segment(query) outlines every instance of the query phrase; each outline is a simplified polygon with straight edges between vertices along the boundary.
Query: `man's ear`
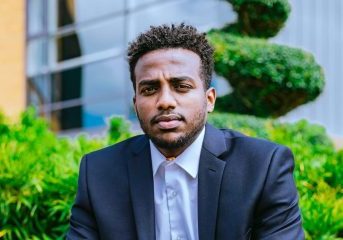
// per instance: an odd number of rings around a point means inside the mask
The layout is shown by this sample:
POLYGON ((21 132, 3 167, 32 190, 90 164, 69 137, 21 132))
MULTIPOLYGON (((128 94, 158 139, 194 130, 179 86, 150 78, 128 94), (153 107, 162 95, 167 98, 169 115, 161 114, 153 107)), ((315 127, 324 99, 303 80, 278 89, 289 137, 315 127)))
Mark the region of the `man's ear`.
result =
POLYGON ((206 91, 207 105, 207 111, 208 113, 213 111, 214 109, 216 98, 216 90, 212 87, 211 87, 206 91))
POLYGON ((133 104, 136 112, 136 97, 134 95, 132 101, 133 99, 133 104))

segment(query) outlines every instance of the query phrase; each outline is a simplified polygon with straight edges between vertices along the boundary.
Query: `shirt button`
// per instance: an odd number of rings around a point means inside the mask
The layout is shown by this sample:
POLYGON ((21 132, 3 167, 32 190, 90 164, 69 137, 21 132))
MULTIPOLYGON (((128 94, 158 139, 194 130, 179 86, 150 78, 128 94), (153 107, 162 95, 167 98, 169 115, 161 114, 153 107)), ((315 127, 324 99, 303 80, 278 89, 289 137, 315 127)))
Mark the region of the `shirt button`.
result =
POLYGON ((174 198, 177 194, 175 191, 172 191, 169 196, 169 200, 170 199, 174 198))

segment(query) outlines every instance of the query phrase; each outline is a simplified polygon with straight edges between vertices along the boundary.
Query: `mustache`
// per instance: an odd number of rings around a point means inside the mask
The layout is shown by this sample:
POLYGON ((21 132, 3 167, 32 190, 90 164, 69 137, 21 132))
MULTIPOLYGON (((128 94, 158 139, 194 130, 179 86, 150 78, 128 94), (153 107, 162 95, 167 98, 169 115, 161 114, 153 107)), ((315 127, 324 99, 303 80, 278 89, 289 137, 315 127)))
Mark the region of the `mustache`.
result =
POLYGON ((174 120, 185 121, 185 117, 181 114, 179 113, 167 112, 161 112, 153 117, 150 121, 151 124, 153 124, 157 123, 161 121, 170 121, 174 120))

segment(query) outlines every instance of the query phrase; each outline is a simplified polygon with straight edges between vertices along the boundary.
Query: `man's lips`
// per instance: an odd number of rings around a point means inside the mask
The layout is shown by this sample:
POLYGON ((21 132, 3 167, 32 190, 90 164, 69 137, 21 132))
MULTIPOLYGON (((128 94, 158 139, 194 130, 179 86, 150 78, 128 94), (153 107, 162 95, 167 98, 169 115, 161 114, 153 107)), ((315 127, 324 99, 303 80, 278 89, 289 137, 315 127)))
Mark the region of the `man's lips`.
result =
POLYGON ((158 127, 163 130, 173 129, 176 128, 182 123, 183 117, 177 114, 167 114, 165 115, 161 115, 157 116, 153 119, 153 123, 157 124, 158 127))

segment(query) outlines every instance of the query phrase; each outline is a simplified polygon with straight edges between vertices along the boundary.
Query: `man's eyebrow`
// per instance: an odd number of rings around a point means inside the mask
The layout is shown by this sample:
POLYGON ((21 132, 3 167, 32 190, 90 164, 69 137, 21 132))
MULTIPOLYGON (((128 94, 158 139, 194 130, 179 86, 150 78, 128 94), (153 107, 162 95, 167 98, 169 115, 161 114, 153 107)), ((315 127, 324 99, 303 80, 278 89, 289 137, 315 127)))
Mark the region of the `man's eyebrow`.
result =
POLYGON ((173 77, 169 79, 171 80, 168 81, 174 82, 189 81, 194 81, 191 77, 185 76, 181 76, 177 77, 173 77))
POLYGON ((159 82, 159 80, 155 79, 147 79, 145 80, 141 80, 138 84, 139 86, 150 85, 157 85, 159 82))
MULTIPOLYGON (((156 79, 143 79, 145 80, 141 80, 138 84, 138 87, 150 85, 156 85, 160 84, 160 80, 156 79)), ((177 83, 185 81, 189 81, 190 82, 194 81, 191 77, 185 76, 179 76, 177 77, 173 77, 168 80, 169 82, 173 83, 177 83)))

